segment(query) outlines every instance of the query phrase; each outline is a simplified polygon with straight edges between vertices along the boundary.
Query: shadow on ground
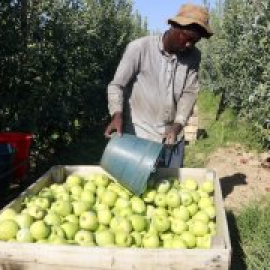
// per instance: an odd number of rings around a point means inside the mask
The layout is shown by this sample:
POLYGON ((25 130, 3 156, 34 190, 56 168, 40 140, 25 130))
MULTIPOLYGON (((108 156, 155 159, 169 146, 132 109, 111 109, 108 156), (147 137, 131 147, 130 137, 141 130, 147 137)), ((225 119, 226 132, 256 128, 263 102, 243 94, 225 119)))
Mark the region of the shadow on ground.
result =
POLYGON ((237 174, 233 174, 233 175, 220 178, 220 183, 222 191, 223 198, 226 198, 233 190, 235 186, 244 185, 246 185, 247 184, 246 179, 246 175, 241 173, 235 173, 237 174))
POLYGON ((244 259, 245 258, 244 253, 241 246, 241 241, 238 230, 235 216, 231 210, 226 213, 227 215, 228 224, 230 236, 232 248, 231 266, 230 270, 246 270, 247 266, 244 259))

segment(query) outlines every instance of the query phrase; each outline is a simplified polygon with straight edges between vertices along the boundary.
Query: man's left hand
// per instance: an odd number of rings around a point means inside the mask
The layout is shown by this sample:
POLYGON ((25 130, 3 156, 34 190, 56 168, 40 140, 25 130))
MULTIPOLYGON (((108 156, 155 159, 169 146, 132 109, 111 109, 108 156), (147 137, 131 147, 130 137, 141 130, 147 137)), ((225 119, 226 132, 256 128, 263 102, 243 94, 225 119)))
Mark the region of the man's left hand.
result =
POLYGON ((175 144, 177 140, 177 135, 182 131, 183 127, 182 125, 178 123, 174 123, 169 130, 165 132, 164 137, 164 143, 167 145, 171 146, 175 144))

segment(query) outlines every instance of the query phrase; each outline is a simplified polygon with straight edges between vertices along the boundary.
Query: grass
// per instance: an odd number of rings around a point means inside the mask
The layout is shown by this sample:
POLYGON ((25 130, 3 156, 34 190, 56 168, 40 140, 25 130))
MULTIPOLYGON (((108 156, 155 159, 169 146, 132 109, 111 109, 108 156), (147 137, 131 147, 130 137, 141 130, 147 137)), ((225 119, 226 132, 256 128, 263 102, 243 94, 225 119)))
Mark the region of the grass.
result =
POLYGON ((231 109, 227 109, 221 114, 219 119, 216 121, 217 110, 218 112, 219 97, 214 95, 209 91, 201 91, 198 101, 199 115, 199 129, 198 140, 193 144, 191 144, 186 147, 185 163, 185 167, 205 167, 207 161, 207 157, 219 147, 223 147, 231 143, 240 143, 248 149, 259 150, 262 148, 248 124, 240 120, 231 109))
MULTIPOLYGON (((243 255, 242 257, 245 263, 247 270, 263 270, 270 269, 270 232, 269 228, 270 216, 270 196, 268 194, 256 201, 252 201, 235 217, 236 225, 238 229, 239 241, 238 243, 242 250, 243 255)), ((237 249, 238 251, 241 249, 237 249)))

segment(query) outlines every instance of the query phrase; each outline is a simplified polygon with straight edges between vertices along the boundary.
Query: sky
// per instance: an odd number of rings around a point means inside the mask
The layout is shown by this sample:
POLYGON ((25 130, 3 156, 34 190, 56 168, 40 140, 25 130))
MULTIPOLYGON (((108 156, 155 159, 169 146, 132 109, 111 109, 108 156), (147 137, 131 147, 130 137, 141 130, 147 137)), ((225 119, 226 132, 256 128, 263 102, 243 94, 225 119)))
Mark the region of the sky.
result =
MULTIPOLYGON (((162 32, 168 29, 167 19, 173 17, 178 11, 181 5, 185 3, 192 3, 196 4, 201 5, 203 4, 203 0, 166 0, 133 0, 134 11, 137 9, 139 13, 143 18, 147 17, 148 27, 149 31, 157 31, 162 32)), ((207 0, 211 8, 215 6, 216 0, 207 0)))

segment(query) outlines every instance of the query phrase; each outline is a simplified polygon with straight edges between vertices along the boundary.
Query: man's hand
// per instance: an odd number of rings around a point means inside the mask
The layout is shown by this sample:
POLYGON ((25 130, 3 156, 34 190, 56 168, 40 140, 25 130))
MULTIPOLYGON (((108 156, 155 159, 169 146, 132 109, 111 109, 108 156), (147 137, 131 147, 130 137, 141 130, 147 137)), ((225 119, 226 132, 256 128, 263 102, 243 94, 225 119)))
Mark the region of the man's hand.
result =
POLYGON ((106 136, 104 137, 110 138, 113 131, 116 131, 119 136, 122 136, 123 121, 123 117, 122 112, 115 112, 113 116, 111 122, 107 127, 104 134, 106 136))
POLYGON ((164 138, 164 142, 165 144, 170 146, 174 145, 177 140, 177 136, 181 131, 183 128, 183 126, 182 125, 178 123, 174 123, 171 127, 166 133, 165 131, 164 138))

